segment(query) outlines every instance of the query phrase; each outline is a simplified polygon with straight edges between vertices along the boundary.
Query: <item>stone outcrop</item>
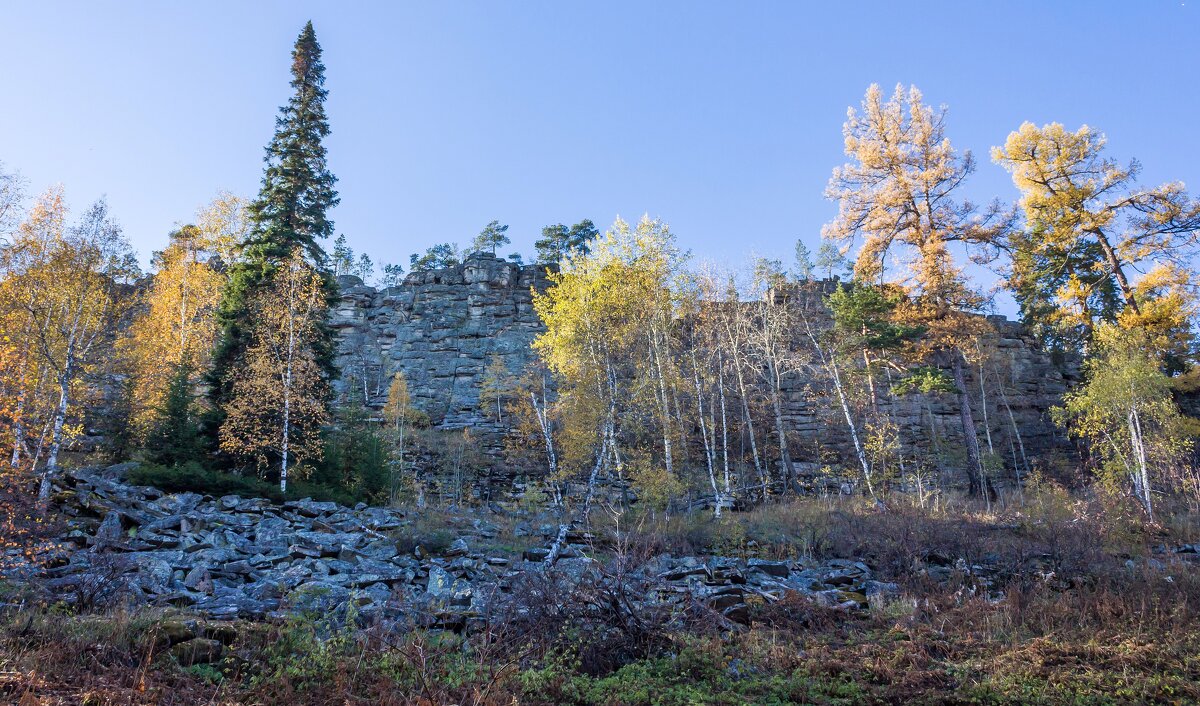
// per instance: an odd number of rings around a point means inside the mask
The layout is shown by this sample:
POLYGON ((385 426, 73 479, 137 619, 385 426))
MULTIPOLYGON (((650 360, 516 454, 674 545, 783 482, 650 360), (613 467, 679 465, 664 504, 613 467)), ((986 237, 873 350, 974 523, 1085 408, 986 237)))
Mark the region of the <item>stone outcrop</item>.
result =
MULTIPOLYGON (((178 607, 209 620, 279 618, 302 613, 336 619, 379 620, 452 629, 467 629, 519 599, 523 587, 543 596, 551 590, 565 602, 578 590, 623 590, 639 606, 673 610, 684 605, 708 607, 735 624, 749 621, 748 602, 803 596, 827 606, 856 610, 895 594, 895 585, 874 581, 869 567, 852 559, 778 561, 660 555, 622 571, 619 579, 592 556, 603 542, 577 528, 568 533, 570 542, 553 568, 542 562, 556 527, 549 522, 535 529, 536 517, 517 526, 532 546, 520 556, 489 550, 489 540, 497 537, 497 527, 485 518, 459 518, 455 540, 438 546, 406 546, 402 538, 416 519, 399 510, 301 500, 275 505, 264 499, 174 494, 122 482, 125 466, 69 472, 60 478, 54 497, 55 507, 67 520, 63 555, 46 570, 41 585, 59 599, 88 608, 119 603, 178 607)), ((181 624, 168 631, 172 646, 181 642, 180 659, 211 662, 224 640, 212 627, 181 624)))
MULTIPOLYGON (((529 345, 542 328, 532 304, 532 292, 548 285, 543 266, 515 264, 487 253, 474 253, 457 267, 409 274, 401 285, 380 290, 365 285, 356 277, 341 277, 341 299, 331 320, 339 335, 340 392, 382 406, 391 376, 400 369, 406 374, 415 406, 427 413, 435 426, 450 429, 470 426, 494 452, 505 429, 483 414, 479 404, 480 380, 493 355, 498 355, 509 372, 517 375, 534 357, 529 345)), ((990 451, 1000 483, 1031 471, 1034 459, 1065 442, 1048 417, 1048 410, 1060 400, 1070 381, 1021 325, 996 316, 989 318, 994 332, 982 345, 983 363, 966 365, 965 377, 983 452, 990 451)), ((799 474, 817 477, 822 466, 853 466, 853 447, 839 410, 820 370, 811 366, 788 377, 784 413, 799 474)), ((962 463, 962 432, 956 395, 942 394, 910 394, 879 401, 897 423, 908 475, 914 484, 918 473, 931 480, 938 474, 957 480, 962 463)), ((814 292, 832 291, 832 281, 816 285, 814 292)), ((817 314, 829 320, 820 305, 817 314)))
POLYGON ((492 356, 500 356, 509 372, 517 375, 534 356, 529 346, 542 327, 532 304, 532 290, 546 288, 545 266, 521 266, 486 253, 472 253, 462 265, 447 269, 410 273, 401 285, 378 291, 352 276, 340 278, 341 301, 332 314, 332 324, 339 335, 340 392, 380 405, 385 401, 390 378, 398 371, 404 371, 415 406, 428 414, 435 424, 450 429, 468 426, 490 432, 502 431, 479 410, 479 381, 492 356))

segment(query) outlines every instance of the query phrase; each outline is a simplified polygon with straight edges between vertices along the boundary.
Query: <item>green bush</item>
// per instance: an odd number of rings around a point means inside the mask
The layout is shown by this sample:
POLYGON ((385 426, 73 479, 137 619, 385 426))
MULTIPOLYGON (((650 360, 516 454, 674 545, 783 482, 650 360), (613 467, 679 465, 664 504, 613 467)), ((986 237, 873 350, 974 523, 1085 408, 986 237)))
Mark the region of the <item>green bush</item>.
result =
POLYGON ((436 516, 422 515, 415 520, 413 524, 397 530, 391 535, 395 541, 397 550, 406 554, 410 554, 419 546, 426 552, 433 554, 439 554, 447 550, 456 538, 457 534, 451 526, 441 521, 436 516))
POLYGON ((332 501, 351 506, 358 500, 353 493, 343 489, 301 481, 290 481, 287 495, 281 494, 277 485, 255 478, 206 469, 194 460, 177 466, 164 466, 152 464, 143 464, 128 472, 127 479, 133 484, 151 486, 169 492, 192 492, 215 496, 233 495, 266 498, 276 502, 309 497, 322 501, 332 501))

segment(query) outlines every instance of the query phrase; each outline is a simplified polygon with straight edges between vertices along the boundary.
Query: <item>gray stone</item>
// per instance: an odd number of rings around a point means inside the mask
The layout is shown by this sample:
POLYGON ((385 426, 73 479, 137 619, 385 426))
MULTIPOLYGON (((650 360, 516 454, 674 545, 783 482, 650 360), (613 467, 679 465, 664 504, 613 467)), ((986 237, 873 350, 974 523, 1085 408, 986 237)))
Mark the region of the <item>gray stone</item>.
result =
POLYGON ((110 544, 121 541, 123 534, 121 515, 114 511, 110 511, 104 517, 96 532, 97 543, 110 544))
POLYGON ((747 563, 748 570, 760 572, 769 576, 780 578, 787 578, 790 572, 790 567, 787 562, 756 559, 750 559, 747 563))
POLYGON ((323 614, 330 612, 345 604, 350 597, 350 592, 347 588, 325 580, 311 581, 301 584, 288 593, 287 600, 292 609, 301 612, 323 614))

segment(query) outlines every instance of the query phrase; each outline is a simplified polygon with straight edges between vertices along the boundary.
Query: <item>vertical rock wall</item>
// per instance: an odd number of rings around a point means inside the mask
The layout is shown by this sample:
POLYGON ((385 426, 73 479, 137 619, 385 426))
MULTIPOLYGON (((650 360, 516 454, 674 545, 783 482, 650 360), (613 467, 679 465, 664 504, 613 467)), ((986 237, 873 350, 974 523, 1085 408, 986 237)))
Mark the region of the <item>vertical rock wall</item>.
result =
MULTIPOLYGON (((543 266, 514 264, 486 253, 474 253, 457 267, 409 274, 401 285, 378 291, 354 277, 341 277, 341 300, 331 320, 339 335, 338 363, 343 373, 337 389, 344 399, 367 399, 372 406, 382 406, 392 374, 401 370, 406 374, 415 406, 428 414, 434 425, 448 430, 469 426, 494 447, 504 429, 479 408, 480 381, 493 355, 499 355, 510 373, 517 374, 535 357, 529 346, 542 327, 533 309, 531 290, 548 286, 543 266)), ((1048 417, 1048 409, 1059 401, 1069 382, 1020 324, 991 316, 996 334, 983 343, 981 368, 977 360, 964 371, 982 449, 1004 465, 996 474, 1010 479, 1029 470, 1031 460, 1064 442, 1048 417), (980 388, 981 369, 986 385, 980 388)), ((794 457, 801 472, 853 463, 853 447, 839 408, 817 369, 809 368, 790 376, 784 417, 793 436, 794 457)), ((911 471, 921 465, 956 482, 962 466, 962 432, 956 396, 944 393, 880 398, 899 428, 902 453, 911 471)), ((759 444, 770 446, 774 440, 765 437, 759 444)), ((821 306, 816 315, 829 321, 821 306)))
POLYGON ((480 380, 493 355, 499 355, 510 372, 517 375, 533 357, 530 345, 541 327, 532 305, 532 288, 546 288, 545 267, 515 264, 486 253, 473 253, 459 267, 409 274, 401 285, 380 291, 364 285, 357 277, 340 277, 341 299, 331 321, 339 336, 338 364, 343 378, 337 382, 339 395, 353 399, 367 399, 371 405, 383 405, 393 373, 403 371, 407 379, 414 406, 428 414, 435 425, 450 429, 471 426, 487 432, 500 431, 493 420, 482 414, 479 402, 480 380))

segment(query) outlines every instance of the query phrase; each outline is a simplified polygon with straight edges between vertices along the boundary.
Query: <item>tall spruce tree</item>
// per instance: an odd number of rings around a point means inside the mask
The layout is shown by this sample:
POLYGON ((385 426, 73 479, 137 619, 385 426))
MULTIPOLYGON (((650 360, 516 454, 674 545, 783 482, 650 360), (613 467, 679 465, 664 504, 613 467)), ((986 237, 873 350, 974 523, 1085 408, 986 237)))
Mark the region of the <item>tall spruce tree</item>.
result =
MULTIPOLYGON (((330 304, 336 295, 336 288, 327 268, 327 256, 320 242, 332 235, 333 225, 327 214, 340 200, 334 187, 337 179, 328 169, 323 139, 331 132, 323 104, 327 96, 321 52, 310 20, 299 35, 292 52, 292 97, 280 110, 274 136, 266 147, 264 176, 258 197, 250 206, 251 230, 239 249, 240 257, 232 266, 218 313, 220 331, 209 381, 214 413, 206 425, 213 442, 232 393, 232 372, 243 361, 248 342, 250 299, 269 285, 279 264, 297 250, 323 275, 330 304)), ((321 322, 322 336, 313 344, 315 356, 328 376, 334 376, 332 331, 321 322)))

